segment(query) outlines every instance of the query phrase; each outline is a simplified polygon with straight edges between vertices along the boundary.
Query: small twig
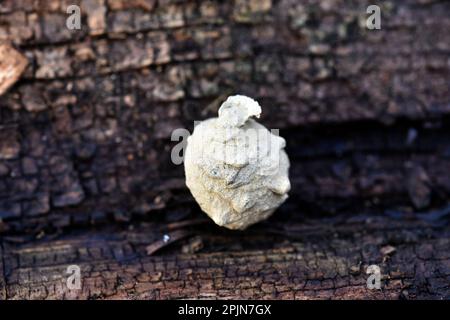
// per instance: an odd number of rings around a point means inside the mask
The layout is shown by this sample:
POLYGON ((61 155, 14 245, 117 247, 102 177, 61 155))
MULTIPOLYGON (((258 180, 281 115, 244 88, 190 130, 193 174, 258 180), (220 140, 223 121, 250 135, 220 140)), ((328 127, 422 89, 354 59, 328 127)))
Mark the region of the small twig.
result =
POLYGON ((170 231, 183 228, 185 227, 203 224, 207 223, 211 220, 207 219, 193 219, 189 220, 185 220, 177 222, 170 223, 167 225, 166 226, 167 230, 170 231))
POLYGON ((147 255, 152 255, 156 252, 169 245, 180 240, 191 236, 193 233, 192 231, 182 230, 177 230, 175 231, 170 233, 164 234, 162 238, 149 245, 146 247, 146 251, 147 255))

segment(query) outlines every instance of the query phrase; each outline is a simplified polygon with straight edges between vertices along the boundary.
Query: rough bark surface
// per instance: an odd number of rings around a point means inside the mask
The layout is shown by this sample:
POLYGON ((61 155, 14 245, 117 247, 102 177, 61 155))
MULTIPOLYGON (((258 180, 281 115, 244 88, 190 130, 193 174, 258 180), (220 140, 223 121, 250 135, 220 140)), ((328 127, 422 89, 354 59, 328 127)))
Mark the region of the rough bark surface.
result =
POLYGON ((258 100, 264 109, 262 123, 269 128, 280 128, 293 163, 293 196, 311 207, 324 206, 326 211, 342 209, 335 203, 360 203, 363 207, 393 202, 424 207, 432 201, 442 201, 449 193, 450 142, 447 128, 450 100, 449 86, 450 4, 445 1, 387 1, 382 4, 382 30, 369 31, 365 26, 367 1, 310 1, 300 4, 295 1, 105 1, 101 0, 71 1, 81 6, 82 30, 68 30, 65 25, 67 4, 63 1, 10 1, 0 4, 0 40, 10 41, 31 61, 21 80, 0 101, 0 217, 14 230, 51 226, 69 226, 73 221, 86 222, 101 217, 147 215, 153 210, 181 202, 177 195, 193 203, 184 185, 182 168, 170 163, 171 131, 182 126, 192 131, 193 121, 214 116, 220 103, 231 93, 247 94, 258 100), (432 186, 433 192, 422 186, 425 178, 432 186), (418 183, 421 188, 420 197, 412 191, 418 183))
MULTIPOLYGON (((232 1, 124 0, 5 0, 0 2, 0 43, 9 43, 29 61, 19 80, 0 97, 0 254, 0 274, 0 298, 68 297, 61 282, 61 271, 68 263, 79 263, 87 275, 82 292, 70 293, 77 297, 194 297, 206 292, 213 297, 360 297, 399 297, 448 298, 448 207, 450 190, 450 2, 434 0, 381 1, 382 30, 366 29, 366 8, 373 1, 315 0, 236 0, 232 1), (261 123, 270 128, 279 128, 291 161, 292 190, 289 199, 270 220, 282 229, 292 225, 302 229, 293 233, 302 239, 275 247, 264 241, 254 242, 262 247, 245 248, 257 237, 252 234, 230 234, 194 255, 168 251, 160 242, 143 252, 141 246, 152 245, 155 229, 139 225, 150 222, 162 226, 202 216, 185 185, 182 166, 172 165, 170 136, 174 128, 193 129, 193 121, 215 116, 222 100, 233 93, 254 97, 264 109, 261 123), (404 273, 385 283, 385 291, 366 291, 363 277, 350 275, 347 268, 358 261, 381 264, 377 250, 396 236, 400 237, 385 275, 397 268, 404 273), (340 234, 331 220, 354 215, 383 220, 379 228, 366 233, 366 224, 344 222, 347 233, 340 234), (80 5, 82 17, 80 31, 66 28, 67 5, 80 5), (441 226, 407 222, 409 215, 422 217, 443 219, 441 226), (302 219, 312 219, 311 237, 303 235, 302 219), (401 215, 397 227, 392 232, 389 217, 401 215), (135 225, 135 231, 126 231, 129 225, 135 225), (341 274, 338 263, 346 263, 341 274), (365 245, 371 248, 365 257, 365 245)), ((256 228, 262 238, 271 228, 264 225, 256 228)), ((182 244, 192 241, 180 234, 182 244)))
POLYGON ((354 216, 346 219, 314 220, 288 224, 272 222, 254 227, 244 232, 223 231, 208 221, 204 226, 186 227, 181 230, 197 236, 183 242, 173 243, 148 257, 146 247, 160 241, 164 234, 169 235, 180 231, 168 230, 167 224, 156 224, 121 230, 116 228, 93 233, 77 232, 52 240, 46 237, 28 244, 18 244, 19 238, 5 239, 3 246, 4 273, 0 280, 4 282, 3 293, 9 299, 175 299, 183 298, 218 299, 410 299, 450 299, 450 228, 439 219, 430 224, 417 218, 369 218, 365 216, 354 216), (67 266, 77 264, 80 268, 83 287, 79 290, 69 290, 67 286, 67 266), (381 290, 367 288, 367 266, 377 264, 381 271, 381 290))

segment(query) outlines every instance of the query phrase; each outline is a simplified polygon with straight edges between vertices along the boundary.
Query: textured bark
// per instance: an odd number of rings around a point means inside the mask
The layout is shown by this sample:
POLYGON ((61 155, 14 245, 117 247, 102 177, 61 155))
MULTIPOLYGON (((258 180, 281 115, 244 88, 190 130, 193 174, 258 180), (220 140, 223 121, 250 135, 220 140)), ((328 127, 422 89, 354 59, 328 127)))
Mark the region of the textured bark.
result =
POLYGON ((450 189, 450 32, 450 2, 432 0, 382 1, 382 30, 365 29, 366 9, 372 1, 266 0, 205 1, 151 0, 78 0, 68 1, 5 0, 0 2, 0 43, 10 43, 30 62, 16 83, 0 97, 0 249, 0 298, 118 297, 135 298, 218 297, 291 298, 314 297, 351 298, 448 298, 448 209, 450 189), (228 95, 241 93, 255 98, 263 108, 262 125, 278 129, 287 142, 292 186, 290 197, 270 221, 276 230, 264 224, 247 233, 222 233, 217 237, 198 226, 205 243, 199 254, 180 254, 177 245, 191 241, 184 238, 166 248, 158 228, 203 216, 185 186, 182 167, 172 165, 170 136, 174 128, 193 129, 193 121, 216 116, 219 105, 228 95), (86 277, 82 292, 66 292, 62 284, 64 268, 71 263, 80 264, 86 277), (363 267, 371 263, 380 264, 386 277, 383 291, 367 291, 363 267), (67 4, 81 5, 82 30, 66 29, 67 4), (383 262, 379 251, 390 244, 398 249, 391 258, 383 262), (372 229, 358 219, 360 214, 377 225, 372 229), (362 261, 359 271, 354 266, 362 261))
POLYGON ((164 233, 171 234, 164 225, 149 225, 130 230, 113 229, 87 233, 76 233, 54 240, 43 238, 28 244, 17 244, 18 239, 5 239, 3 256, 5 272, 3 276, 7 299, 160 299, 190 298, 213 299, 247 298, 262 299, 450 299, 450 265, 450 236, 448 224, 437 223, 431 224, 415 219, 369 219, 365 216, 355 216, 349 219, 330 220, 326 222, 321 219, 289 224, 268 223, 244 232, 227 232, 209 223, 202 227, 190 227, 189 230, 199 236, 204 248, 195 253, 182 253, 182 246, 189 246, 188 240, 164 248, 150 256, 146 255, 146 245, 158 242, 164 233), (67 267, 76 264, 81 268, 82 290, 69 290, 66 285, 67 267), (381 268, 381 290, 368 289, 366 268, 374 263, 381 268))
POLYGON ((387 1, 382 4, 382 30, 369 31, 365 28, 366 8, 369 2, 315 1, 299 4, 295 1, 116 1, 90 0, 72 2, 81 5, 82 30, 68 30, 65 26, 67 15, 64 1, 2 1, 0 8, 0 40, 11 41, 31 62, 21 79, 0 101, 0 216, 10 230, 20 231, 66 226, 117 217, 121 220, 145 216, 161 209, 193 202, 184 185, 182 168, 170 163, 171 131, 181 126, 191 130, 194 122, 215 115, 219 105, 229 93, 242 93, 256 98, 264 108, 262 123, 269 128, 280 128, 293 164, 292 168, 294 204, 325 212, 348 210, 348 203, 355 212, 370 207, 382 209, 393 204, 423 208, 445 204, 450 190, 448 175, 450 142, 447 126, 450 102, 448 60, 450 37, 448 32, 450 4, 444 1, 387 1))

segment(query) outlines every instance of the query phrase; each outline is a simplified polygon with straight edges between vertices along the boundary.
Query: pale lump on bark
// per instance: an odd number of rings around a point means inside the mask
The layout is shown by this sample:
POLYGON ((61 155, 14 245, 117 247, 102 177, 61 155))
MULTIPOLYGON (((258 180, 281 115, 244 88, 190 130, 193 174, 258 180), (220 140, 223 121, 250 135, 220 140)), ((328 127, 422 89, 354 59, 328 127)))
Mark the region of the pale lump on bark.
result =
POLYGON ((259 118, 261 111, 260 105, 254 100, 246 96, 236 95, 228 98, 219 109, 219 117, 206 120, 196 126, 193 133, 188 139, 184 162, 187 186, 203 211, 207 213, 218 225, 231 229, 244 229, 251 225, 267 218, 288 198, 287 194, 290 189, 290 184, 288 176, 289 160, 284 149, 286 140, 271 133, 263 126, 250 118, 255 117, 259 118))

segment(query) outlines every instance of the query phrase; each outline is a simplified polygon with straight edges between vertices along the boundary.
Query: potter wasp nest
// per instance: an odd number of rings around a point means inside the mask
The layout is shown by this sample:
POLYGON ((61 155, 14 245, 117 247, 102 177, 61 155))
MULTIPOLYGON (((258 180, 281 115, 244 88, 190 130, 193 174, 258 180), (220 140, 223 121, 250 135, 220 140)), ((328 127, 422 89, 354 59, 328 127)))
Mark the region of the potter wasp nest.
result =
POLYGON ((203 211, 207 213, 218 225, 231 229, 244 229, 251 225, 267 218, 288 198, 287 194, 290 189, 290 184, 288 176, 289 160, 284 150, 285 140, 277 135, 272 133, 263 126, 251 118, 261 116, 261 107, 256 101, 246 96, 236 95, 228 98, 221 106, 218 113, 218 118, 213 118, 203 121, 194 128, 194 132, 188 139, 184 162, 187 186, 203 211))

